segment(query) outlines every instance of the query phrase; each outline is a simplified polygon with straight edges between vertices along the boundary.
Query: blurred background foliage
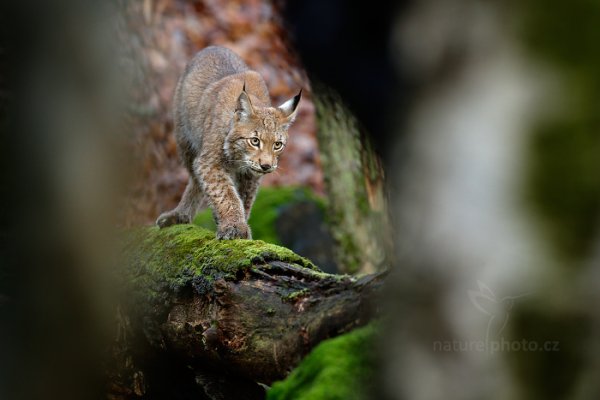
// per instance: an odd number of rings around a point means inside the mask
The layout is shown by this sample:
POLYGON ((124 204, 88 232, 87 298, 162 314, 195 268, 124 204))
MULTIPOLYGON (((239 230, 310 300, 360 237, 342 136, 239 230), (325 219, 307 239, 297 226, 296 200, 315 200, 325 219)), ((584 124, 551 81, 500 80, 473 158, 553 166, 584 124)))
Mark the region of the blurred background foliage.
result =
POLYGON ((560 76, 563 93, 560 99, 558 112, 540 125, 531 140, 530 194, 557 249, 557 255, 580 261, 596 250, 600 215, 600 86, 600 53, 597 45, 600 40, 600 30, 597 26, 597 19, 600 14, 599 2, 578 0, 567 3, 529 0, 518 4, 524 15, 518 26, 525 45, 540 62, 547 63, 557 70, 560 76))

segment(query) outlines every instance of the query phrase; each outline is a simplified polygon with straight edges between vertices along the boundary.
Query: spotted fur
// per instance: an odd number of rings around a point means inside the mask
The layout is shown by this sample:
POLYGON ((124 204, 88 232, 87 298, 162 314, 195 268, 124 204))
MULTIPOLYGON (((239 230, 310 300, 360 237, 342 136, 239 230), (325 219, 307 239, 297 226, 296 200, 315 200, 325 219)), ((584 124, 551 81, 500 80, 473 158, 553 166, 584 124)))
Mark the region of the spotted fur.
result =
POLYGON ((288 129, 295 118, 301 93, 277 107, 272 107, 265 82, 257 72, 253 71, 234 53, 226 48, 211 46, 199 52, 191 61, 177 84, 174 100, 175 134, 180 155, 190 174, 189 182, 177 207, 160 215, 156 223, 161 228, 175 224, 188 223, 198 211, 207 205, 211 207, 218 227, 217 238, 222 239, 246 238, 251 240, 251 232, 247 222, 262 177, 267 173, 275 171, 288 139, 288 129))

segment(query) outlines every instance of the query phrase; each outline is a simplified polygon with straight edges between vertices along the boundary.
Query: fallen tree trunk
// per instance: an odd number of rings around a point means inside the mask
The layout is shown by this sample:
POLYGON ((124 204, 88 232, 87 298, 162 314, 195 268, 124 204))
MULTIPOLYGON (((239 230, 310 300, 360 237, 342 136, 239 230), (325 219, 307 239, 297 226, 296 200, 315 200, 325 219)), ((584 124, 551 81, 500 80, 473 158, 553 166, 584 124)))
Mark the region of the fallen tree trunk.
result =
MULTIPOLYGON (((114 392, 142 395, 154 389, 143 365, 157 361, 149 360, 148 353, 165 354, 193 372, 193 378, 208 398, 218 398, 223 392, 259 382, 266 384, 285 377, 313 347, 321 341, 348 331, 369 321, 375 305, 374 296, 382 286, 382 274, 366 276, 362 278, 322 273, 309 261, 284 248, 258 241, 216 241, 212 232, 190 225, 183 225, 161 230, 154 228, 139 229, 128 237, 125 252, 128 260, 124 284, 130 296, 123 309, 127 338, 120 340, 120 349, 135 355, 125 357, 130 377, 122 371, 113 376, 114 392), (219 394, 213 397, 208 392, 213 389, 219 394)), ((260 393, 253 397, 247 387, 243 398, 260 398, 260 393)))

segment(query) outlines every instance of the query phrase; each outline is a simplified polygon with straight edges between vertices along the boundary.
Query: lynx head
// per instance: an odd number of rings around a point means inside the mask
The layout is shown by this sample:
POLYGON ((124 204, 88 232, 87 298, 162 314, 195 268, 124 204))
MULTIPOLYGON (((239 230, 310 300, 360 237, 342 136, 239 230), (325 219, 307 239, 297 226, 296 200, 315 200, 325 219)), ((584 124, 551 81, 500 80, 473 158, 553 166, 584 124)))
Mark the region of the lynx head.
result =
POLYGON ((250 98, 244 88, 239 96, 230 131, 224 143, 224 152, 228 161, 246 173, 259 176, 274 171, 278 165, 278 160, 286 145, 288 138, 288 129, 295 118, 302 91, 294 97, 277 107, 261 107, 253 105, 250 98))

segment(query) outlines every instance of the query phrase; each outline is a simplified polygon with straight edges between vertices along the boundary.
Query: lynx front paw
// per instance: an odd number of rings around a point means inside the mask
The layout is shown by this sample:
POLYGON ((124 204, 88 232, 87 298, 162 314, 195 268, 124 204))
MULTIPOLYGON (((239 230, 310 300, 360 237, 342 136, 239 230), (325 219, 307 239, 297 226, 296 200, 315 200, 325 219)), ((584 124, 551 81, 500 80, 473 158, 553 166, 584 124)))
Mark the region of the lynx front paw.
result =
POLYGON ((251 234, 250 227, 246 224, 238 224, 236 225, 227 225, 223 226, 218 229, 216 237, 221 240, 224 239, 226 240, 231 239, 252 239, 251 234))
POLYGON ((167 212, 160 215, 156 221, 156 225, 160 228, 164 228, 172 225, 179 224, 185 224, 191 222, 191 218, 187 215, 181 213, 174 210, 167 212))

